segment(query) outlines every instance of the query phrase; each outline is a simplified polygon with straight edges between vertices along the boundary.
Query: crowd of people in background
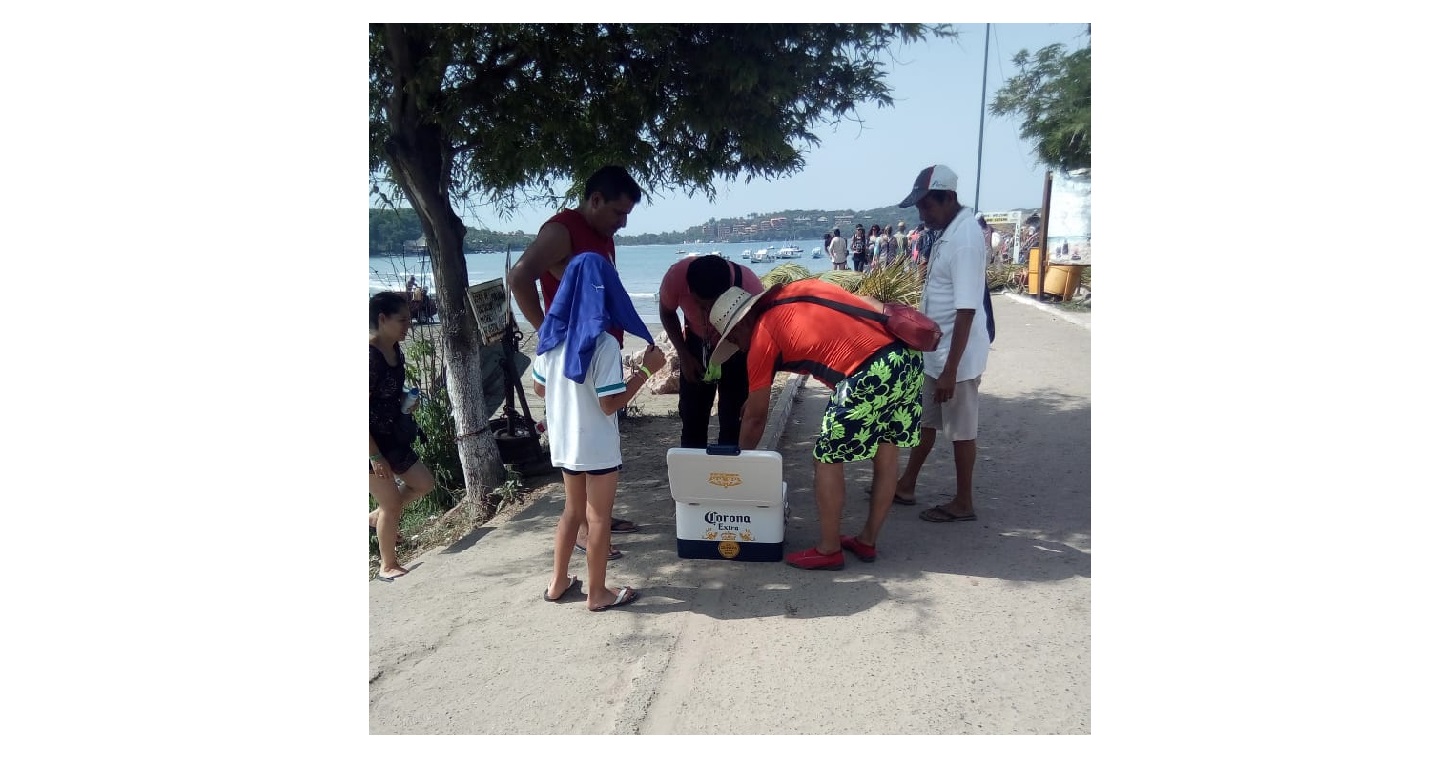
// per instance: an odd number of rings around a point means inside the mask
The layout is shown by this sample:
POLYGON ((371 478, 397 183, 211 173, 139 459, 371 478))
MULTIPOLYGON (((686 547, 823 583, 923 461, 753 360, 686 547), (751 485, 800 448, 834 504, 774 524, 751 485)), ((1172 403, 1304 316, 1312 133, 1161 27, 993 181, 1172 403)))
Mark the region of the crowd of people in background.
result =
POLYGON ((899 262, 918 269, 924 269, 931 245, 938 232, 926 230, 924 226, 909 227, 905 220, 884 227, 874 223, 869 229, 858 223, 848 238, 837 227, 823 238, 823 250, 830 255, 834 270, 846 270, 848 255, 851 271, 864 272, 887 267, 899 262))
MULTIPOLYGON (((846 243, 841 247, 849 257, 851 271, 864 272, 901 262, 924 273, 932 245, 939 233, 922 224, 911 227, 903 220, 884 227, 874 224, 867 228, 859 223, 847 239, 838 228, 827 233, 823 240, 823 251, 829 254, 834 270, 847 269, 846 258, 833 249, 833 239, 841 237, 846 243)), ((1029 249, 1037 245, 1038 232, 1036 216, 1026 222, 1019 234, 996 228, 979 215, 975 218, 981 232, 988 265, 1024 262, 1029 249), (1013 258, 1013 238, 1019 235, 1022 240, 1020 254, 1013 258)))

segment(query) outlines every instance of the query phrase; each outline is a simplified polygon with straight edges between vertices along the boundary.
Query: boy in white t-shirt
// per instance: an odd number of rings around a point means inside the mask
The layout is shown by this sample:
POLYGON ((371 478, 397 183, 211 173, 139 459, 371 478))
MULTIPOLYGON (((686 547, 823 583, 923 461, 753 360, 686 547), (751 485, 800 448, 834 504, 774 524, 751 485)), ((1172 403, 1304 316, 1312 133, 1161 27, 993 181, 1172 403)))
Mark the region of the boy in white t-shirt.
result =
MULTIPOLYGON (((566 499, 555 537, 553 577, 542 598, 557 603, 580 580, 568 574, 569 561, 583 516, 588 526, 587 550, 610 550, 611 517, 622 461, 616 413, 632 400, 652 373, 666 365, 665 353, 653 344, 647 345, 640 372, 625 379, 619 340, 605 329, 640 321, 615 276, 615 269, 594 256, 581 255, 571 263, 542 326, 541 351, 533 361, 532 373, 536 394, 544 399, 552 464, 562 469, 566 499), (600 298, 592 289, 611 293, 600 298), (567 345, 574 342, 579 346, 569 353, 567 345)), ((634 588, 609 589, 606 585, 607 554, 587 554, 587 602, 590 610, 599 611, 628 604, 638 597, 634 588)))

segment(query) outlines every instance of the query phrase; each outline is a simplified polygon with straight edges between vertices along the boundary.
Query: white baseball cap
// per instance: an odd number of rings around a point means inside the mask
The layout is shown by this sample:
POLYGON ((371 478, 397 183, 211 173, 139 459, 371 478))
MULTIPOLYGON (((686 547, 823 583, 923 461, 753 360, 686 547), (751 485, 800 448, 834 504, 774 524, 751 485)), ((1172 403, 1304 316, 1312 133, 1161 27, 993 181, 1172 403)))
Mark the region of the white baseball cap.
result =
POLYGON ((898 207, 911 207, 924 195, 933 190, 949 190, 954 192, 958 190, 958 178, 955 172, 945 165, 938 164, 923 169, 916 179, 910 194, 899 203, 898 207))

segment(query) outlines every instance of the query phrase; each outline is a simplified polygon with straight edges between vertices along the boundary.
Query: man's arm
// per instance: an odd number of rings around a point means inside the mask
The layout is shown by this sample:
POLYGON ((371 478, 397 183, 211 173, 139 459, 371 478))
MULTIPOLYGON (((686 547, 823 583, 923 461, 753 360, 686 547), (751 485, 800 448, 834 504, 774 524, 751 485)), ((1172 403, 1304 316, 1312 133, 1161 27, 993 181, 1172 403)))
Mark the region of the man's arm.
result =
POLYGON ((679 360, 683 375, 688 382, 700 382, 704 370, 700 365, 700 360, 692 355, 685 343, 683 331, 677 308, 661 305, 659 309, 660 317, 663 327, 679 360))
POLYGON ((646 350, 642 362, 642 367, 645 373, 632 373, 626 380, 625 389, 621 392, 599 397, 599 404, 603 413, 608 416, 625 407, 639 392, 651 375, 664 366, 666 362, 664 352, 654 345, 649 345, 646 350))
POLYGON ((555 272, 571 255, 570 235, 563 225, 552 222, 542 226, 537 236, 524 251, 507 275, 507 281, 512 294, 526 321, 538 331, 545 315, 537 285, 542 274, 548 271, 555 272))
POLYGON ((739 444, 740 449, 755 449, 759 443, 763 434, 769 410, 769 390, 751 390, 743 407, 739 444))
POLYGON ((937 403, 944 403, 953 397, 957 378, 959 363, 965 351, 970 332, 970 327, 976 312, 974 309, 958 309, 946 360, 942 372, 937 381, 935 399, 937 403))
POLYGON ((659 311, 662 325, 673 347, 678 353, 684 349, 684 334, 679 315, 679 311, 675 308, 670 308, 661 304, 659 311))

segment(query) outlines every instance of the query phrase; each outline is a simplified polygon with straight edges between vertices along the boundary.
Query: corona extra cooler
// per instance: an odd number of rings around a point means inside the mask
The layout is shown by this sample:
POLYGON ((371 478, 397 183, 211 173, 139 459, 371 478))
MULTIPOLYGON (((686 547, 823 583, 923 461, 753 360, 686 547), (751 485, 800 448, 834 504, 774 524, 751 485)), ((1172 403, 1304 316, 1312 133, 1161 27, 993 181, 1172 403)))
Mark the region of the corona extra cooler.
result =
POLYGON ((737 455, 711 455, 704 449, 671 448, 667 454, 668 474, 671 491, 676 507, 678 557, 694 559, 724 559, 748 561, 781 561, 787 515, 787 485, 782 479, 782 456, 775 451, 746 450, 737 455))

